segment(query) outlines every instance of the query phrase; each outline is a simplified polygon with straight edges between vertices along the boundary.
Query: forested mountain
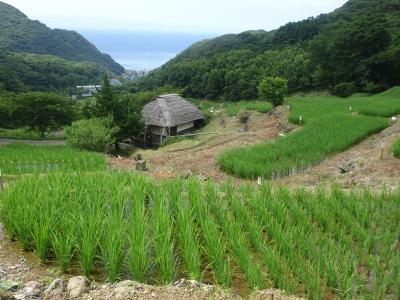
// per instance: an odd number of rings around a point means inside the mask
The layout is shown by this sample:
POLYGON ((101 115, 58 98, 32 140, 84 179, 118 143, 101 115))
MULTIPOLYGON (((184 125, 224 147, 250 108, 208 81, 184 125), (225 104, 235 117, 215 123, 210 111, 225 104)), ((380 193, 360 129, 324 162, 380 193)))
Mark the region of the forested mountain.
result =
POLYGON ((223 98, 233 100, 257 98, 257 85, 264 76, 278 76, 288 79, 290 92, 320 89, 333 89, 337 84, 344 83, 352 84, 356 90, 375 92, 400 83, 400 0, 350 0, 342 7, 329 14, 325 14, 302 21, 287 24, 276 30, 268 32, 260 30, 226 35, 217 38, 196 43, 139 82, 138 89, 152 89, 159 86, 168 85, 184 88, 185 94, 192 97, 223 98))
POLYGON ((19 92, 28 91, 67 91, 71 88, 80 85, 99 84, 104 73, 111 72, 101 66, 92 62, 78 62, 70 61, 54 56, 23 53, 4 52, 0 51, 0 90, 19 92))
POLYGON ((38 21, 31 20, 21 12, 15 8, 0 1, 0 49, 12 52, 23 52, 35 54, 54 55, 72 61, 89 61, 94 62, 118 74, 122 73, 124 69, 107 54, 103 54, 92 44, 77 32, 57 29, 52 30, 38 21))

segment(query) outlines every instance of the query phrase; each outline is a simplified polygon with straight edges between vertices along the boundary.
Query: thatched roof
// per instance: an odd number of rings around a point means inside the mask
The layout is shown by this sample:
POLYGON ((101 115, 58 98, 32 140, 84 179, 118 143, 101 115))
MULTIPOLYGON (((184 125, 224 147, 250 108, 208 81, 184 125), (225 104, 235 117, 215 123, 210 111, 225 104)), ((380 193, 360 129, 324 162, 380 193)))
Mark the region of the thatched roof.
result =
POLYGON ((142 111, 146 125, 153 125, 161 127, 172 127, 197 120, 205 119, 203 115, 197 107, 181 97, 176 94, 170 94, 168 95, 163 95, 159 96, 149 103, 145 105, 142 111))

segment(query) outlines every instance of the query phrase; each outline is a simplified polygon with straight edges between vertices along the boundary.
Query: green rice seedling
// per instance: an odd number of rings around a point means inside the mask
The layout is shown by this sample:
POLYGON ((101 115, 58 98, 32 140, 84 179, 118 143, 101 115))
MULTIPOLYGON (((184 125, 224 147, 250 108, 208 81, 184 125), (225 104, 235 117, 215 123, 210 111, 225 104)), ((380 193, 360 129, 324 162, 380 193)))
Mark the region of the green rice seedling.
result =
POLYGON ((125 248, 124 250, 126 233, 125 202, 125 195, 123 178, 121 176, 117 176, 119 182, 112 186, 110 190, 106 192, 107 197, 105 213, 105 219, 103 223, 103 232, 100 246, 102 255, 102 260, 107 272, 108 280, 112 282, 119 280, 122 272, 125 253, 125 248))
POLYGON ((16 144, 0 145, 0 168, 4 174, 17 175, 35 173, 45 173, 58 171, 106 171, 106 159, 104 155, 97 153, 73 149, 65 146, 53 145, 38 145, 16 144))
POLYGON ((301 240, 303 238, 302 242, 306 244, 308 239, 305 236, 299 237, 294 228, 287 228, 275 218, 274 214, 269 210, 267 208, 266 203, 271 201, 272 197, 268 186, 264 186, 264 192, 262 193, 248 190, 246 194, 247 199, 247 203, 255 217, 264 227, 270 237, 274 239, 278 245, 279 253, 284 255, 293 271, 299 278, 304 285, 309 297, 313 299, 322 299, 325 289, 321 280, 321 276, 317 270, 315 270, 308 260, 298 255, 297 240, 301 240))
POLYGON ((68 214, 58 217, 58 225, 53 228, 51 239, 51 244, 61 272, 65 273, 70 265, 72 258, 74 254, 74 250, 76 242, 75 240, 76 234, 76 224, 74 221, 74 217, 68 214))
POLYGON ((216 283, 229 288, 233 284, 229 256, 233 258, 238 268, 235 272, 243 272, 249 287, 265 286, 260 281, 278 288, 313 299, 322 299, 331 296, 350 299, 391 298, 398 293, 400 266, 399 242, 400 230, 400 192, 342 191, 337 187, 310 192, 300 189, 295 192, 280 188, 246 186, 235 189, 229 184, 222 187, 209 183, 205 188, 198 180, 190 179, 186 182, 178 180, 158 184, 144 177, 122 172, 92 173, 50 173, 46 175, 34 176, 22 176, 17 180, 7 184, 0 196, 0 218, 11 238, 18 239, 28 251, 32 249, 44 260, 54 254, 62 271, 66 271, 71 264, 80 263, 83 273, 90 274, 97 262, 102 262, 110 280, 122 278, 124 262, 132 279, 154 282, 153 274, 161 282, 171 282, 176 272, 176 256, 181 259, 182 272, 190 278, 201 278, 202 267, 200 253, 204 253, 205 263, 212 269, 216 283), (152 273, 149 269, 154 258, 157 272, 152 273), (260 274, 260 265, 267 276, 260 274))
POLYGON ((261 267, 259 263, 252 254, 249 242, 246 235, 242 231, 242 220, 236 219, 229 213, 228 208, 218 195, 213 185, 207 183, 206 190, 206 198, 212 212, 213 212, 217 219, 229 244, 229 249, 231 250, 236 262, 244 273, 248 283, 252 289, 256 289, 263 288, 263 277, 261 273, 261 267))
POLYGON ((128 247, 126 261, 131 277, 135 280, 142 282, 146 282, 146 275, 151 267, 150 252, 150 241, 148 237, 150 235, 148 214, 146 210, 146 202, 149 190, 151 187, 142 177, 138 177, 133 180, 129 186, 130 208, 128 211, 128 222, 127 227, 128 247))
POLYGON ((195 213, 197 223, 199 224, 202 234, 202 239, 204 243, 205 251, 208 257, 213 270, 216 281, 219 284, 226 287, 230 287, 232 282, 232 277, 229 259, 226 255, 226 246, 222 239, 221 235, 208 207, 203 201, 202 188, 198 181, 192 179, 188 181, 187 187, 190 204, 193 208, 195 213))
MULTIPOLYGON (((89 185, 88 182, 83 181, 82 184, 78 181, 77 183, 80 189, 79 193, 77 195, 77 199, 81 206, 79 209, 81 212, 78 219, 79 229, 79 234, 77 238, 77 245, 80 265, 82 270, 87 277, 92 273, 93 264, 96 257, 100 239, 104 212, 103 202, 101 200, 101 191, 98 190, 89 185)), ((95 179, 91 178, 89 179, 93 180, 95 179)))
POLYGON ((71 177, 55 176, 50 179, 51 185, 58 187, 50 198, 53 203, 54 215, 54 223, 51 229, 51 245, 61 272, 65 273, 68 269, 71 263, 71 261, 76 249, 76 237, 78 228, 77 219, 77 205, 71 196, 70 190, 73 185, 73 180, 71 177))
MULTIPOLYGON (((44 207, 40 205, 39 209, 34 213, 36 221, 33 225, 33 239, 35 247, 35 251, 42 262, 46 260, 51 244, 51 235, 52 221, 53 223, 52 217, 52 213, 50 209, 50 212, 48 207, 44 207)), ((50 203, 45 203, 48 204, 50 203)))
POLYGON ((197 230, 194 224, 192 210, 187 199, 183 199, 183 188, 181 180, 168 181, 164 186, 169 196, 172 208, 173 208, 176 225, 177 235, 182 256, 187 272, 188 278, 200 281, 202 277, 201 268, 201 260, 197 230))
POLYGON ((293 202, 287 190, 281 188, 276 195, 277 199, 271 209, 282 204, 288 212, 288 216, 292 219, 286 219, 284 222, 295 229, 297 235, 310 238, 307 244, 302 243, 298 243, 298 246, 305 257, 310 257, 310 262, 315 268, 319 268, 320 272, 326 280, 328 285, 340 293, 351 289, 355 269, 353 263, 353 253, 348 251, 333 240, 323 234, 318 227, 313 226, 307 213, 295 202, 293 202), (320 255, 320 252, 324 253, 324 257, 320 255))
POLYGON ((152 217, 153 241, 156 263, 160 272, 160 281, 165 284, 173 281, 175 273, 175 259, 174 250, 175 244, 173 236, 173 220, 171 217, 170 203, 160 187, 154 187, 151 192, 152 206, 152 217))
POLYGON ((387 117, 400 113, 400 100, 397 89, 394 93, 385 93, 371 97, 359 96, 344 100, 336 97, 297 97, 289 99, 289 103, 292 109, 289 115, 289 121, 296 124, 305 125, 303 129, 271 142, 267 142, 252 146, 228 150, 219 156, 218 163, 224 171, 239 177, 250 179, 254 179, 260 176, 267 178, 272 178, 286 176, 294 172, 299 172, 313 165, 317 164, 328 156, 342 151, 363 140, 367 137, 382 130, 390 125, 387 117))
POLYGON ((37 198, 38 192, 37 184, 40 184, 33 178, 26 177, 22 180, 26 185, 19 184, 15 185, 13 189, 7 189, 0 194, 1 218, 12 239, 17 238, 25 251, 29 250, 33 244, 33 230, 34 216, 32 207, 34 202, 37 198), (21 197, 24 197, 24 203, 21 203, 21 197))
MULTIPOLYGON (((273 283, 276 288, 282 289, 291 294, 295 292, 297 287, 297 283, 293 276, 289 266, 285 259, 280 255, 275 244, 268 241, 268 237, 263 235, 264 230, 260 223, 256 219, 252 217, 240 198, 240 194, 228 193, 227 200, 236 217, 240 219, 244 228, 249 235, 252 245, 257 251, 263 263, 267 270, 267 275, 271 276, 273 283)), ((248 185, 245 189, 252 189, 248 185)), ((248 200, 252 202, 252 199, 248 200)), ((231 186, 229 186, 230 190, 231 186)))
POLYGON ((218 159, 219 164, 224 171, 237 176, 250 179, 254 179, 260 176, 267 178, 273 178, 287 176, 294 172, 299 172, 322 161, 327 156, 342 151, 359 142, 374 133, 381 131, 389 125, 388 120, 379 117, 375 117, 344 115, 329 115, 324 119, 317 120, 307 125, 301 130, 276 140, 252 146, 239 148, 226 151, 221 154, 218 159))

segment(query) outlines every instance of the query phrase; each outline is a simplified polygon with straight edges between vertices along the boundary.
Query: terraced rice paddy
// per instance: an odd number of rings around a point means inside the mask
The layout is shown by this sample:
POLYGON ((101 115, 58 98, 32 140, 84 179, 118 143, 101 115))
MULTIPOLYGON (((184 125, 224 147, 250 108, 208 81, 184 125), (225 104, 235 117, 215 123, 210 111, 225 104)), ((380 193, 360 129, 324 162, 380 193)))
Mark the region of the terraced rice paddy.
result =
POLYGON ((106 168, 106 160, 104 155, 91 152, 76 150, 65 146, 14 144, 0 146, 0 169, 4 175, 16 175, 38 173, 45 173, 57 171, 104 171, 106 168))
POLYGON ((329 96, 313 97, 296 97, 289 100, 291 111, 288 121, 305 126, 302 130, 295 131, 286 137, 282 137, 274 141, 243 148, 232 149, 221 154, 218 161, 221 168, 225 171, 239 177, 253 179, 258 177, 271 178, 281 177, 301 171, 320 162, 328 156, 342 151, 361 141, 370 135, 379 132, 390 125, 389 117, 400 113, 400 88, 396 88, 375 96, 356 95, 347 99, 341 99, 329 96))
POLYGON ((63 272, 78 268, 85 274, 104 272, 110 281, 129 278, 143 282, 165 284, 182 277, 213 283, 230 288, 233 281, 241 277, 249 290, 275 287, 314 299, 321 299, 336 296, 352 299, 359 298, 383 299, 398 296, 400 283, 400 193, 344 192, 337 188, 325 189, 309 192, 300 189, 292 192, 284 188, 272 188, 267 185, 233 187, 230 183, 220 186, 191 179, 168 181, 158 184, 145 177, 121 172, 106 172, 87 174, 50 174, 46 176, 26 176, 9 185, 0 196, 1 217, 10 236, 18 240, 26 250, 34 250, 44 262, 56 260, 63 272))

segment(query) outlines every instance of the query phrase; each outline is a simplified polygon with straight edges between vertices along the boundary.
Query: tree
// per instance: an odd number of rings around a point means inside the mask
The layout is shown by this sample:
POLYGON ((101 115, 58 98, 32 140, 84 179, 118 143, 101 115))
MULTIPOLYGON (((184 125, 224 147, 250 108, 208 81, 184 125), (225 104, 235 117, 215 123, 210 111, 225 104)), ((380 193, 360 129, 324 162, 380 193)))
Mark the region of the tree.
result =
POLYGON ((33 130, 38 130, 43 138, 45 133, 44 132, 57 130, 72 122, 74 116, 73 103, 66 97, 51 93, 29 92, 31 93, 24 93, 16 96, 10 107, 10 114, 13 127, 22 127, 26 126, 33 130))
POLYGON ((120 96, 115 93, 110 83, 107 75, 105 74, 103 78, 102 87, 96 96, 96 101, 94 104, 90 103, 84 108, 84 112, 85 116, 91 118, 95 117, 100 118, 110 118, 112 121, 112 126, 118 128, 119 130, 115 132, 115 145, 118 147, 117 143, 129 137, 136 136, 143 132, 144 124, 141 112, 144 104, 139 98, 130 96, 130 94, 124 96, 120 96))
POLYGON ((266 77, 262 79, 258 86, 258 91, 260 99, 266 100, 272 103, 274 107, 278 106, 282 104, 284 99, 284 95, 287 93, 288 87, 288 80, 278 77, 266 77))
POLYGON ((70 146, 75 148, 99 152, 105 152, 108 146, 116 141, 114 137, 117 132, 118 132, 118 128, 113 126, 113 120, 110 117, 106 118, 100 118, 84 119, 74 122, 73 122, 71 126, 65 128, 66 143, 70 146))

